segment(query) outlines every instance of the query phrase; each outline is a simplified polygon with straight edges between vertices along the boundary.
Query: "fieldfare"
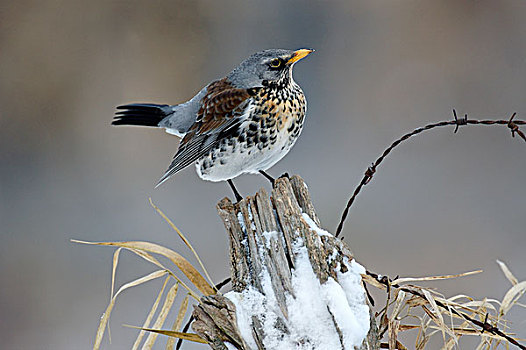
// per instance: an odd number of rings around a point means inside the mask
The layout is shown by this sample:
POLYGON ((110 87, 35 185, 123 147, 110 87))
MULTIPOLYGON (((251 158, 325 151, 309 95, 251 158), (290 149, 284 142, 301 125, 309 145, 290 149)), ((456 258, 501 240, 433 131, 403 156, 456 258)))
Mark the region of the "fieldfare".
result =
POLYGON ((269 49, 254 54, 243 61, 224 78, 212 82, 206 86, 187 102, 176 105, 138 103, 119 106, 112 125, 133 125, 165 128, 167 132, 182 138, 179 148, 168 169, 159 181, 158 186, 179 171, 195 162, 197 172, 200 178, 210 181, 228 181, 238 201, 242 198, 233 185, 232 179, 244 173, 260 173, 272 181, 273 180, 265 171, 274 165, 288 153, 301 132, 306 111, 306 101, 302 90, 293 79, 292 72, 294 64, 314 51, 310 49, 302 49, 294 51, 281 49, 269 49))

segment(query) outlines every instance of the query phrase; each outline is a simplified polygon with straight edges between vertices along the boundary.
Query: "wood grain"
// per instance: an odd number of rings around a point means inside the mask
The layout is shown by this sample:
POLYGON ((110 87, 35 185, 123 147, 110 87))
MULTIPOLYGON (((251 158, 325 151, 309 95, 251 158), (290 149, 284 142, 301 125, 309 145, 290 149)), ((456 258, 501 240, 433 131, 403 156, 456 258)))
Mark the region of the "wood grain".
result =
MULTIPOLYGON (((287 295, 294 295, 291 280, 298 243, 306 247, 313 270, 321 283, 326 282, 329 276, 337 280, 336 269, 346 273, 346 266, 342 263, 345 257, 350 261, 353 257, 351 251, 344 242, 330 235, 319 235, 308 223, 302 214, 307 214, 317 226, 321 226, 307 186, 299 176, 277 179, 270 197, 265 189, 261 189, 255 196, 248 197, 234 205, 227 197, 218 203, 217 208, 229 238, 232 287, 234 291, 241 292, 250 286, 264 294, 262 283, 262 270, 267 271, 271 281, 271 285, 281 314, 276 326, 283 334, 288 332, 286 322, 289 313, 286 302, 287 295)), ((236 324, 235 307, 231 301, 219 294, 213 296, 202 298, 200 304, 196 306, 193 314, 196 320, 192 325, 195 332, 205 338, 212 349, 226 349, 225 341, 242 350, 250 349, 242 338, 236 324)), ((253 336, 258 349, 266 349, 264 342, 265 337, 261 320, 254 317, 251 324, 253 336)), ((379 349, 379 341, 373 317, 372 326, 367 338, 359 349, 379 349)), ((334 319, 336 329, 340 328, 334 319)))

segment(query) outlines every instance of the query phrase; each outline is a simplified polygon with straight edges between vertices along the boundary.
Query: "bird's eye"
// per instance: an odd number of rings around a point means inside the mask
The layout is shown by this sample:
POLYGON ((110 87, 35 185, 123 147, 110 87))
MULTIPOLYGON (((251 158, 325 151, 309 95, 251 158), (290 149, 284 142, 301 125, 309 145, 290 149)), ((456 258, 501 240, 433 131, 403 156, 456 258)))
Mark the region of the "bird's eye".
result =
POLYGON ((282 62, 282 60, 278 58, 275 58, 270 61, 270 67, 273 68, 280 68, 282 65, 283 60, 282 62))

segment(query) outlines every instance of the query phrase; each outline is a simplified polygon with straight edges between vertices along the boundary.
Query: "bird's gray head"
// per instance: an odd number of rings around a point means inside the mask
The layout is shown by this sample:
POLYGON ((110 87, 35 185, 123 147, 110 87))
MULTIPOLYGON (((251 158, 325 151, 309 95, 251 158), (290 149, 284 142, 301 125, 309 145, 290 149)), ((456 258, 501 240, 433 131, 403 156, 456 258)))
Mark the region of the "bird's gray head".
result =
POLYGON ((270 49, 258 52, 252 55, 239 64, 227 77, 230 82, 239 88, 252 88, 275 84, 286 81, 292 77, 292 69, 294 64, 314 51, 311 49, 290 50, 280 49, 270 49))

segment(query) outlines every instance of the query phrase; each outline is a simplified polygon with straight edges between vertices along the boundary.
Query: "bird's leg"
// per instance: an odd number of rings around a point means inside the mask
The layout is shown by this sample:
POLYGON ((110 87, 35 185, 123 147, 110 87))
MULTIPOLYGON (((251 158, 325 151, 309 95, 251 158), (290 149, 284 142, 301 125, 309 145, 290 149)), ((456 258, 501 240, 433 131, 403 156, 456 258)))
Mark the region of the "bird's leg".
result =
POLYGON ((259 170, 260 174, 262 175, 271 182, 272 186, 273 187, 274 187, 275 181, 275 179, 270 175, 264 171, 263 170, 259 170))
POLYGON ((233 181, 230 179, 227 180, 227 181, 233 192, 236 198, 236 201, 239 202, 243 199, 243 198, 237 190, 235 186, 234 185, 233 181))

